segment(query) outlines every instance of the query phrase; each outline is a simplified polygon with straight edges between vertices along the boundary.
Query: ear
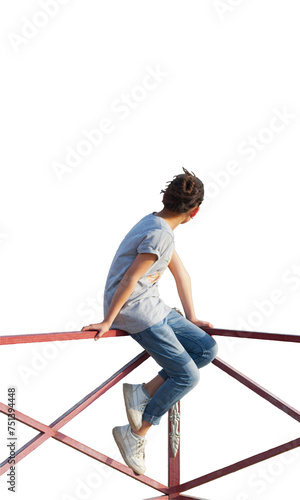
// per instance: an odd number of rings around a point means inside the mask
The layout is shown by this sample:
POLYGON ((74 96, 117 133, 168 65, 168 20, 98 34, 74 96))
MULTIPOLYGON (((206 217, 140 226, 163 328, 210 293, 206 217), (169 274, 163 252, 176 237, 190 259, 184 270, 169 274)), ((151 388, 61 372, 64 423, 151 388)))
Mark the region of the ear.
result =
POLYGON ((196 207, 190 214, 190 217, 193 218, 199 211, 200 207, 196 207))

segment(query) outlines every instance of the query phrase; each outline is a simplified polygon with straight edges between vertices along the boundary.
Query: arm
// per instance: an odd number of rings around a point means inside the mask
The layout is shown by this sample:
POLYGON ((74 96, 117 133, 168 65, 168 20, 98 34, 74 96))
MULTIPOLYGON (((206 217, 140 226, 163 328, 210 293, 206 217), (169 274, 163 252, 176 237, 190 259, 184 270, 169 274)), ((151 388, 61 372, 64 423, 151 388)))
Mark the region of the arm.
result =
POLYGON ((196 317, 193 303, 191 285, 191 281, 190 277, 178 255, 176 251, 174 250, 171 261, 168 266, 175 280, 178 292, 178 294, 184 310, 186 318, 199 327, 204 326, 208 327, 213 328, 212 324, 208 322, 198 320, 196 317))
POLYGON ((104 320, 100 323, 90 325, 82 328, 82 331, 87 330, 99 330, 95 337, 97 341, 103 334, 109 330, 115 318, 132 293, 139 279, 144 275, 157 259, 157 255, 148 253, 142 253, 137 255, 137 256, 120 281, 116 289, 104 320))

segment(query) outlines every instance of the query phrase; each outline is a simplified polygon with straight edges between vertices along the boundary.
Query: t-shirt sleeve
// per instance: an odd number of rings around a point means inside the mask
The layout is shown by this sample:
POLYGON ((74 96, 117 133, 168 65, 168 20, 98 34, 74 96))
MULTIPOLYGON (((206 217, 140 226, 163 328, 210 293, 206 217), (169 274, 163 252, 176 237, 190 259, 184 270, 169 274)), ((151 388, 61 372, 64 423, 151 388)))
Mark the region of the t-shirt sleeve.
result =
POLYGON ((149 253, 156 254, 159 259, 166 250, 171 243, 172 239, 171 235, 165 231, 161 230, 154 230, 143 238, 139 244, 137 248, 137 253, 149 253))

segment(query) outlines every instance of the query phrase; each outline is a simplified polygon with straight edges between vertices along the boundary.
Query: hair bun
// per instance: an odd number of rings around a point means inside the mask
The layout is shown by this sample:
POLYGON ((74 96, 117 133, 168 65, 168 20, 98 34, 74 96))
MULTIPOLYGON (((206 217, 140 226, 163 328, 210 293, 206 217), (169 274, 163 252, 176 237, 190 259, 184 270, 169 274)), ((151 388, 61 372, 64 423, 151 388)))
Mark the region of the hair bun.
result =
POLYGON ((204 196, 204 187, 202 181, 196 177, 194 173, 189 171, 183 167, 184 173, 174 176, 173 180, 168 182, 168 187, 160 192, 165 194, 163 200, 164 207, 175 213, 181 213, 188 212, 189 210, 198 206, 202 203, 204 196))
POLYGON ((194 186, 194 183, 192 179, 188 179, 187 178, 185 187, 185 191, 187 194, 191 194, 193 190, 194 186))

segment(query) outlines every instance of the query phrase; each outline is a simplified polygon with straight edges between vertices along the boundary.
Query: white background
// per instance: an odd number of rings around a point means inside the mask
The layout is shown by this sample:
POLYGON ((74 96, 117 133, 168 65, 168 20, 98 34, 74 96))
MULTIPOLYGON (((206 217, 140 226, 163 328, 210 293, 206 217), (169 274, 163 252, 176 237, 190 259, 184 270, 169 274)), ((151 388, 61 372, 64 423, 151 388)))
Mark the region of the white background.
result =
MULTIPOLYGON (((0 212, 1 312, 0 335, 72 331, 102 319, 102 294, 109 265, 121 239, 137 220, 162 207, 160 189, 185 167, 202 179, 206 188, 205 202, 195 220, 175 230, 176 248, 192 278, 195 305, 199 319, 211 321, 215 327, 299 334, 299 132, 299 9, 297 0, 225 0, 105 1, 93 0, 53 1, 18 0, 1 4, 1 155, 0 212), (100 143, 83 149, 84 131, 94 131, 103 119, 108 127, 100 143), (81 150, 72 166, 66 162, 67 151, 81 150)), ((182 482, 298 437, 298 423, 211 365, 202 370, 200 385, 182 401, 182 482)), ((55 343, 2 346, 0 356, 1 401, 7 404, 7 387, 17 387, 17 409, 48 425, 141 350, 130 338, 55 343)), ((158 496, 155 491, 51 439, 19 463, 15 498, 35 500, 140 499, 158 496)), ((295 407, 299 407, 299 345, 247 340, 238 342, 218 337, 219 356, 295 407)), ((299 499, 299 449, 192 490, 191 495, 214 500, 259 500, 299 499)), ((122 462, 111 434, 112 426, 126 424, 120 383, 63 428, 62 432, 122 462)), ((167 417, 149 431, 146 452, 147 475, 167 483, 167 417)), ((149 360, 124 380, 135 383, 146 381, 158 372, 154 361, 149 360)), ((162 298, 171 306, 180 306, 172 279, 166 272, 160 285, 162 298)), ((1 462, 7 455, 7 417, 0 414, 1 462)), ((24 445, 37 432, 18 423, 18 445, 24 445)), ((1 499, 13 498, 7 490, 6 473, 0 480, 1 499)))

